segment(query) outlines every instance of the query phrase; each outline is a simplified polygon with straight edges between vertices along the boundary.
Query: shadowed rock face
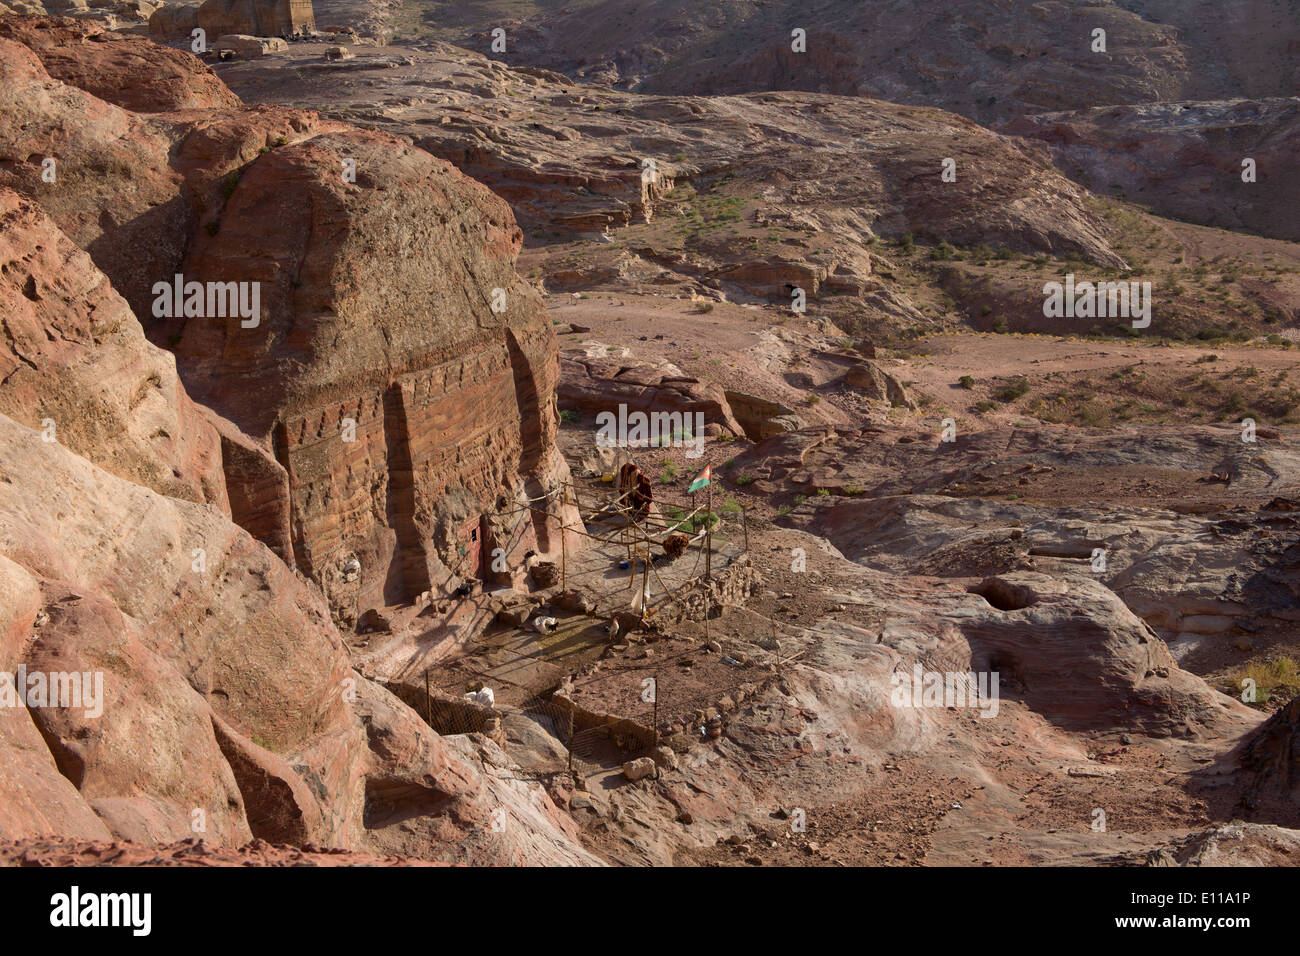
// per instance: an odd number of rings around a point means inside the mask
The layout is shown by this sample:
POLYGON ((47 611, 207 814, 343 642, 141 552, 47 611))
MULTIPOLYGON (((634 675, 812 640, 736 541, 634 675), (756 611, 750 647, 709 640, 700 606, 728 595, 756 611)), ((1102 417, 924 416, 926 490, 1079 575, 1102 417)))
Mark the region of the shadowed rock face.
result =
POLYGON ((1020 118, 1007 126, 1007 131, 1049 143, 1058 166, 1098 193, 1118 186, 1128 198, 1151 206, 1166 216, 1220 228, 1249 231, 1277 238, 1300 241, 1300 187, 1292 174, 1293 158, 1300 151, 1300 98, 1164 103, 1098 108, 1020 118), (1255 161, 1255 182, 1242 181, 1243 159, 1255 161))
POLYGON ((1244 742, 1239 751, 1239 766, 1249 776, 1248 788, 1244 798, 1245 809, 1261 818, 1287 826, 1300 825, 1300 810, 1297 806, 1297 796, 1300 792, 1300 698, 1296 698, 1277 711, 1244 742))
POLYGON ((34 203, 0 187, 0 307, 5 335, 0 341, 0 412, 55 439, 108 471, 168 496, 209 503, 229 514, 218 434, 183 390, 171 355, 149 344, 126 302, 115 292, 107 278, 34 203))
MULTIPOLYGON (((647 92, 712 94, 774 89, 838 93, 941 106, 984 121, 1030 112, 1173 99, 1290 95, 1296 87, 1296 45, 1300 32, 1293 10, 1269 0, 1246 0, 1230 6, 1210 0, 1100 0, 1087 4, 1017 0, 996 3, 901 0, 866 4, 853 0, 743 4, 704 0, 685 7, 674 0, 602 0, 539 12, 510 29, 509 58, 647 92), (793 52, 791 30, 806 30, 806 52, 793 52), (1093 30, 1106 30, 1106 52, 1093 52, 1093 30)), ((487 49, 489 23, 464 44, 475 49, 487 49)))
MULTIPOLYGON (((510 557, 558 547, 552 516, 515 509, 517 499, 543 497, 568 472, 554 450, 556 345, 539 298, 513 271, 522 237, 506 204, 444 162, 389 137, 319 120, 314 114, 272 108, 232 109, 229 94, 193 57, 172 58, 205 109, 139 115, 50 80, 30 49, 2 40, 0 112, 13 120, 0 135, 0 149, 18 161, 0 167, 0 182, 45 203, 47 211, 90 255, 142 318, 153 340, 174 350, 188 391, 234 424, 219 427, 230 503, 234 519, 323 587, 339 620, 349 623, 368 605, 405 600, 483 571, 476 559, 501 546, 510 557), (248 328, 240 318, 167 317, 155 310, 158 283, 171 284, 178 273, 190 282, 259 282, 260 314, 248 328), (487 537, 483 516, 494 510, 517 511, 504 533, 487 537), (62 172, 56 189, 41 181, 40 157, 56 152, 62 172), (94 212, 111 193, 113 217, 94 212), (355 164, 355 182, 344 180, 344 161, 355 164), (343 572, 358 560, 360 574, 343 572)), ((76 58, 78 35, 57 25, 15 34, 61 64, 76 58)), ((127 73, 97 84, 117 102, 136 102, 127 73)))

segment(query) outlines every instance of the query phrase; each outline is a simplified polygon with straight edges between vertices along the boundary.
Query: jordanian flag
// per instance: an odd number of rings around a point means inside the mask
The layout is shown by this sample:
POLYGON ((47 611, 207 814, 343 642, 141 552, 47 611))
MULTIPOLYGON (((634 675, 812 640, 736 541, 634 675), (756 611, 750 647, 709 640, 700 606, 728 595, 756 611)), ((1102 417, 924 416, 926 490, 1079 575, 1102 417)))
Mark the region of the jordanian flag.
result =
POLYGON ((703 470, 691 483, 688 489, 688 493, 693 493, 707 486, 711 481, 711 465, 707 465, 703 470))

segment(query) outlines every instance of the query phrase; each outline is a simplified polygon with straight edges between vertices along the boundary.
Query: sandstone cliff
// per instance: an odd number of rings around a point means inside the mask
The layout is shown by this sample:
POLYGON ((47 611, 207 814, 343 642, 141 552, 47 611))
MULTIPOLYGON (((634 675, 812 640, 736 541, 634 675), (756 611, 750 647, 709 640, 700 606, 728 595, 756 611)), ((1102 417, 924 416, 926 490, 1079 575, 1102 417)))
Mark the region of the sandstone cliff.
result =
POLYGON ((445 163, 382 134, 365 133, 311 114, 273 108, 231 108, 232 93, 186 53, 165 56, 178 81, 154 92, 137 89, 132 62, 153 48, 141 39, 92 44, 99 69, 74 68, 85 36, 58 22, 9 29, 25 46, 2 40, 0 113, 11 119, 0 134, 0 151, 13 161, 0 168, 0 183, 36 199, 109 278, 158 344, 174 350, 188 391, 218 413, 228 498, 234 519, 325 589, 337 618, 350 624, 362 610, 492 573, 487 563, 497 547, 512 565, 528 550, 558 549, 558 483, 567 473, 554 448, 555 341, 538 297, 513 271, 521 235, 506 204, 445 163), (179 274, 188 282, 259 282, 262 314, 250 328, 239 319, 156 318, 154 286, 179 274), (76 82, 92 83, 97 95, 51 79, 33 49, 76 82), (42 181, 42 160, 48 154, 57 160, 57 183, 42 181))
POLYGON ((197 13, 198 24, 212 40, 226 34, 245 34, 257 36, 282 36, 299 33, 315 33, 315 20, 311 0, 206 0, 199 7, 197 13))
POLYGON ((62 23, 2 22, 11 39, 0 39, 0 664, 0 672, 98 674, 103 693, 76 706, 29 695, 0 709, 0 840, 47 835, 167 843, 197 835, 232 846, 253 838, 482 863, 597 863, 577 845, 572 824, 537 786, 514 778, 505 755, 488 741, 444 741, 398 700, 354 671, 335 622, 351 620, 363 603, 400 600, 459 575, 481 574, 467 547, 554 548, 547 495, 567 473, 553 446, 556 347, 539 301, 513 273, 519 233, 505 204, 440 161, 388 138, 282 109, 242 109, 220 82, 186 54, 157 57, 177 72, 175 84, 137 84, 135 58, 153 55, 142 41, 94 40, 62 23), (262 282, 258 321, 167 318, 154 310, 155 282, 262 282), (343 182, 340 156, 357 159, 357 182, 343 182), (95 95, 50 76, 42 60, 72 81, 94 87, 95 95), (540 498, 536 521, 515 501, 540 498), (353 416, 356 437, 328 427, 353 416))

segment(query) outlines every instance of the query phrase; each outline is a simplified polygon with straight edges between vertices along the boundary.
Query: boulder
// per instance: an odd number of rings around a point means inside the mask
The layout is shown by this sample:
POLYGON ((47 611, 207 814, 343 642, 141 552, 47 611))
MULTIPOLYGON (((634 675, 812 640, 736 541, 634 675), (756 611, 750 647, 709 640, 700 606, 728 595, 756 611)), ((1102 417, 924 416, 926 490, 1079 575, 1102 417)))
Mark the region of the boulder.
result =
POLYGON ((860 392, 870 399, 888 401, 891 405, 915 409, 915 403, 909 398, 903 385, 897 378, 883 370, 879 363, 871 360, 865 360, 849 367, 843 377, 844 384, 860 392))
POLYGON ((625 778, 634 782, 652 776, 656 773, 656 761, 647 757, 645 758, 637 758, 624 764, 622 772, 625 778))
POLYGON ((792 407, 740 391, 727 390, 724 394, 734 417, 741 426, 746 437, 756 443, 778 433, 797 430, 806 424, 792 407))
POLYGON ((737 437, 745 432, 733 414, 722 386, 690 377, 672 364, 600 359, 566 354, 562 356, 558 397, 563 405, 592 417, 605 413, 618 415, 620 406, 626 405, 628 413, 639 412, 668 416, 659 420, 668 424, 659 430, 674 441, 696 437, 698 415, 702 415, 705 425, 720 425, 737 437))
POLYGON ((232 52, 234 59, 249 59, 261 57, 269 53, 282 52, 288 48, 286 42, 278 37, 262 37, 239 34, 230 34, 219 37, 212 46, 212 50, 219 55, 227 51, 232 52))

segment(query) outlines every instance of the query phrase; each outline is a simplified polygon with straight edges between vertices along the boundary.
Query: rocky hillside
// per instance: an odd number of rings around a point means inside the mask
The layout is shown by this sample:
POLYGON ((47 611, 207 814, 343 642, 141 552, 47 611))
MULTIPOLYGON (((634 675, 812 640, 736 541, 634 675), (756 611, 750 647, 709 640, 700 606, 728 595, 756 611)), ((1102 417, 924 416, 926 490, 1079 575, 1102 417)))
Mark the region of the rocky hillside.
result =
MULTIPOLYGON (((411 597, 480 574, 458 555, 464 526, 500 495, 536 497, 562 477, 564 466, 553 453, 554 339, 537 296, 512 270, 522 237, 505 203, 443 162, 397 141, 289 110, 231 107, 237 98, 191 56, 167 51, 159 57, 178 73, 166 83, 140 89, 132 62, 156 47, 142 40, 100 37, 93 25, 15 26, 6 46, 3 149, 14 161, 0 168, 0 182, 36 200, 108 277, 159 345, 173 351, 188 392, 223 417, 224 472, 234 519, 325 590, 338 617, 349 622, 373 604, 411 597), (259 283, 261 315, 255 328, 233 320, 159 316, 154 286, 180 275, 200 283, 252 278, 259 283), (41 180, 46 155, 56 161, 57 183, 41 180), (60 84, 45 71, 44 60, 70 78, 60 84), (97 96, 73 84, 91 75, 97 96), (114 196, 112 216, 99 211, 106 196, 114 196), (344 160, 354 168, 356 182, 344 181, 344 160)), ((540 514, 533 529, 492 529, 514 555, 555 546, 540 514)))
POLYGON ((1293 158, 1300 150, 1300 97, 1222 101, 1163 103, 1096 108, 1064 113, 1045 113, 1022 118, 1007 125, 1006 131, 1048 143, 1058 168, 1096 192, 1122 195, 1167 216, 1189 222, 1300 242, 1296 213, 1300 206, 1300 191, 1291 172, 1293 158), (1245 160, 1253 160, 1252 181, 1243 180, 1245 160))
MULTIPOLYGON (((78 839, 171 842, 199 833, 224 844, 264 840, 473 862, 592 862, 543 791, 500 771, 507 761, 490 741, 443 740, 392 695, 355 672, 338 629, 375 601, 458 583, 460 529, 500 500, 543 494, 566 470, 553 448, 555 344, 536 297, 513 273, 520 234, 506 205, 441 161, 396 141, 283 109, 246 108, 196 60, 71 22, 3 21, 0 43, 0 297, 4 315, 0 370, 0 671, 98 673, 104 682, 97 706, 67 707, 40 697, 0 709, 0 839, 57 834, 78 839), (188 282, 260 281, 261 311, 219 319, 162 315, 156 283, 169 287, 178 273, 188 282), (138 60, 157 58, 169 82, 139 79, 138 60), (500 810, 520 824, 503 840, 489 818, 500 810), (343 182, 339 156, 356 159, 356 182, 343 182), (492 311, 491 295, 504 289, 505 310, 492 311)), ((554 548, 544 509, 533 525, 484 529, 517 533, 511 548, 554 548)))
POLYGON ((1102 0, 1087 4, 1032 0, 944 2, 830 0, 766 3, 602 0, 551 10, 538 3, 521 22, 498 23, 487 9, 459 43, 487 52, 492 27, 507 27, 509 62, 541 66, 644 92, 710 94, 790 89, 860 95, 904 103, 935 105, 984 121, 1037 112, 1150 101, 1294 95, 1299 83, 1300 19, 1289 0, 1247 0, 1228 8, 1211 0, 1102 0), (792 50, 792 29, 806 31, 806 53, 792 50), (1105 52, 1093 50, 1093 30, 1106 30, 1105 52))
MULTIPOLYGON (((215 65, 233 89, 258 102, 307 108, 392 134, 443 157, 508 200, 525 231, 525 271, 544 290, 584 293, 597 289, 684 296, 706 309, 725 301, 789 306, 796 288, 805 291, 808 307, 851 334, 873 337, 955 326, 1061 333, 1113 332, 1117 323, 1048 319, 1043 314, 1043 284, 1071 272, 1151 282, 1156 296, 1153 334, 1178 339, 1287 334, 1300 300, 1295 244, 1203 231, 1153 216, 1135 202, 1177 213, 1172 197, 1201 196, 1198 209, 1228 211, 1222 225, 1269 222, 1284 230, 1290 205, 1281 169, 1286 136, 1270 136, 1265 116, 1252 126, 1259 148, 1259 182, 1242 184, 1231 138, 1182 186, 1185 166, 1160 162, 1169 144, 1150 143, 1148 166, 1128 169, 1124 180, 1150 185, 1103 198, 1069 181, 1085 177, 1067 158, 1069 132, 1048 143, 1029 118, 1014 128, 1026 136, 993 133, 951 112, 827 94, 783 93, 696 97, 628 94, 527 67, 514 68, 446 44, 428 42, 415 47, 356 47, 348 59, 330 60, 322 43, 298 43, 276 56, 215 65), (1217 283, 1208 297, 1204 281, 1212 273, 1217 283)), ((1118 161, 1097 145, 1082 157, 1098 168, 1088 181, 1101 180, 1118 161)), ((1191 156, 1206 139, 1195 122, 1178 135, 1191 156)))
POLYGON ((487 184, 511 203, 523 226, 561 235, 589 235, 674 215, 716 187, 725 187, 726 209, 697 211, 704 227, 752 221, 766 232, 806 228, 819 230, 828 244, 858 246, 874 237, 911 232, 964 244, 985 243, 1076 255, 1105 265, 1119 262, 1076 186, 1011 141, 954 114, 872 100, 782 93, 719 97, 632 96, 598 86, 575 87, 561 75, 513 68, 444 44, 399 51, 360 48, 353 60, 322 62, 319 47, 301 43, 283 55, 294 67, 254 60, 220 67, 226 82, 262 102, 318 108, 407 138, 487 184), (944 180, 944 160, 953 159, 956 175, 944 180))

